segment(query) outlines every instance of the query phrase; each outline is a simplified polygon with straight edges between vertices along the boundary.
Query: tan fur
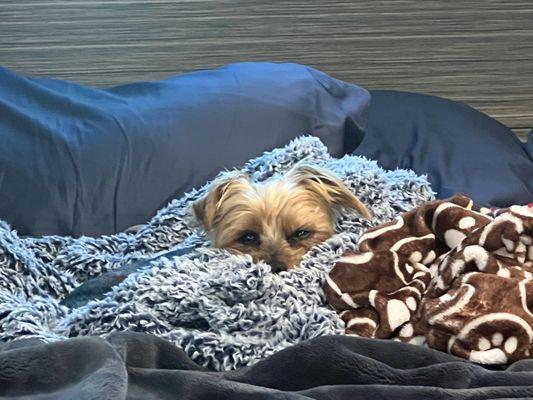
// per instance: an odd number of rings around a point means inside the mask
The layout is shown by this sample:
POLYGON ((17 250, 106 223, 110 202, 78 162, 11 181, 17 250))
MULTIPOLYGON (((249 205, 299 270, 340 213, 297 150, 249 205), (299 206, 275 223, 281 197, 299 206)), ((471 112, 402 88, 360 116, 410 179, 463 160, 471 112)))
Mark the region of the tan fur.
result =
POLYGON ((334 233, 334 224, 342 209, 355 209, 369 220, 371 216, 368 210, 344 185, 339 179, 327 172, 316 167, 304 164, 298 164, 282 178, 273 178, 263 183, 252 184, 246 175, 235 173, 225 174, 213 182, 207 194, 193 205, 195 216, 206 231, 214 246, 238 253, 250 254, 254 261, 263 260, 271 265, 274 272, 295 267, 299 264, 302 257, 310 248, 324 241, 334 233), (257 242, 250 243, 243 240, 243 234, 248 238, 257 237, 257 242), (295 233, 305 231, 310 234, 295 238, 295 233))

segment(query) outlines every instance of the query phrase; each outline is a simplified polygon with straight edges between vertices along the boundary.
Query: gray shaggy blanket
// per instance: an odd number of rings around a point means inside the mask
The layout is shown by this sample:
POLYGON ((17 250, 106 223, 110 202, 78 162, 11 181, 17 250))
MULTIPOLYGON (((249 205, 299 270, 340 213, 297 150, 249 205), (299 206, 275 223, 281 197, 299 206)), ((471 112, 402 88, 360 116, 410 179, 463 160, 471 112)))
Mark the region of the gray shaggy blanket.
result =
POLYGON ((230 370, 251 364, 292 344, 319 336, 344 333, 344 323, 334 311, 328 307, 322 288, 327 274, 341 255, 348 250, 354 250, 361 233, 370 226, 384 222, 433 198, 433 194, 426 179, 406 170, 384 171, 373 161, 349 155, 339 159, 330 157, 325 146, 315 137, 302 137, 289 144, 250 161, 243 168, 254 180, 262 181, 276 174, 285 172, 298 162, 304 159, 331 170, 370 208, 374 216, 371 224, 354 214, 345 214, 337 224, 338 234, 310 251, 304 258, 300 268, 274 275, 266 263, 253 263, 248 256, 234 256, 223 250, 210 248, 204 237, 189 224, 189 204, 205 192, 207 185, 173 201, 154 216, 140 231, 93 238, 46 237, 40 238, 21 238, 6 224, 0 221, 0 340, 7 341, 33 337, 49 342, 85 335, 105 336, 113 332, 126 330, 150 333, 168 340, 179 346, 198 364, 215 370, 230 370), (104 296, 76 308, 69 308, 59 303, 80 284, 140 259, 147 261, 145 267, 133 273, 104 296), (193 248, 187 254, 161 257, 162 252, 182 248, 193 248))

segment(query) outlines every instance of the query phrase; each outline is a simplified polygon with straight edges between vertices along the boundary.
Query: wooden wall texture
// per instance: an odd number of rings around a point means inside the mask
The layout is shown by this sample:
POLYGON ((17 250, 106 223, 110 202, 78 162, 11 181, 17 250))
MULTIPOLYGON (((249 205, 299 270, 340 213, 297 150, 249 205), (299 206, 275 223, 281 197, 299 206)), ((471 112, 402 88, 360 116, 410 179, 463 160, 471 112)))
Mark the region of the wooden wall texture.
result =
POLYGON ((350 81, 371 89, 394 89, 424 92, 464 101, 500 120, 524 136, 533 126, 533 1, 477 0, 442 1, 424 0, 372 0, 336 1, 324 0, 250 1, 200 0, 0 0, 0 64, 22 73, 67 79, 94 86, 107 86, 131 81, 155 79, 179 72, 214 67, 227 63, 248 60, 292 61, 311 65, 344 80, 350 81))

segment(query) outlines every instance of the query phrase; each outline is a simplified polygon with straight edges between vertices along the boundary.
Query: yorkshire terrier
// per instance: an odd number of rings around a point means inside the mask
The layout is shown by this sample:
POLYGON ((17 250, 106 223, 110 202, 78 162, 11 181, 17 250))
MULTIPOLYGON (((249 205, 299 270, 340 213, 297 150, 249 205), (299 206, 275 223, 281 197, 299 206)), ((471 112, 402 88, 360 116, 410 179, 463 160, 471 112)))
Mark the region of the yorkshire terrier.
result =
POLYGON ((263 183, 252 183, 246 174, 235 172, 229 172, 214 180, 206 195, 193 204, 193 210, 197 221, 206 232, 214 247, 226 249, 233 253, 250 255, 255 262, 262 260, 268 263, 274 273, 294 268, 299 264, 302 257, 310 248, 324 241, 333 235, 335 223, 343 209, 354 209, 367 219, 371 219, 371 214, 362 202, 350 192, 340 179, 322 169, 306 164, 298 164, 282 177, 273 177, 263 183))

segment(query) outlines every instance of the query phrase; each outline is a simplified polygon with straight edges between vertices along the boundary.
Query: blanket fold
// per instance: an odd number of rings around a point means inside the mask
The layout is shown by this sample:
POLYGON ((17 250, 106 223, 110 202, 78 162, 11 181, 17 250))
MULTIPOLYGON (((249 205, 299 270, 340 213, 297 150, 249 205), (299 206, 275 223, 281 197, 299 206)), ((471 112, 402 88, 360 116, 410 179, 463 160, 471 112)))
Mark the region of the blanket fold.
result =
POLYGON ((432 201, 403 214, 394 220, 370 229, 360 237, 357 252, 346 252, 329 274, 325 284, 325 289, 328 300, 346 322, 346 333, 365 337, 390 338, 417 344, 425 344, 433 348, 451 353, 476 362, 490 364, 502 364, 530 357, 533 340, 533 208, 525 206, 514 206, 509 209, 480 212, 474 210, 472 201, 464 195, 457 195, 447 200, 432 201))

